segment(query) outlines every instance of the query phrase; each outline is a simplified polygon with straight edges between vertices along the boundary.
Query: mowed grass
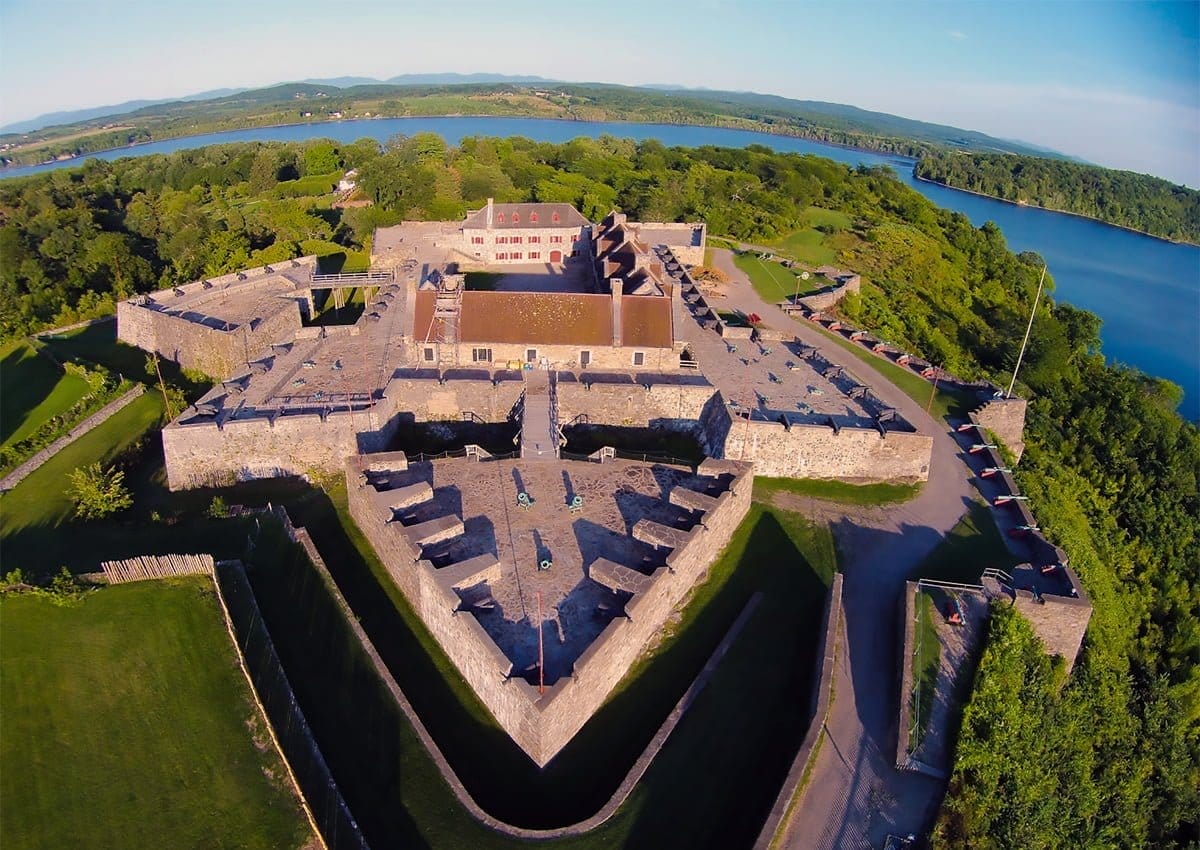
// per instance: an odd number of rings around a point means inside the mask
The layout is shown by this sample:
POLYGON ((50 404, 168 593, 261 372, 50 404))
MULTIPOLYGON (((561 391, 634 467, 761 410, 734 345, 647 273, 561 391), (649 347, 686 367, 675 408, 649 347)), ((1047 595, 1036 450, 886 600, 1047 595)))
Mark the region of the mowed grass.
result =
POLYGON ((761 260, 754 252, 746 252, 735 252, 733 259, 735 265, 749 277, 752 286, 759 297, 769 304, 773 304, 793 299, 797 293, 803 295, 815 289, 811 281, 801 281, 793 271, 784 267, 778 262, 761 260))
POLYGON ((67 410, 89 392, 89 385, 82 377, 66 373, 47 358, 38 354, 30 342, 22 340, 11 343, 0 350, 0 445, 8 445, 26 438, 50 418, 67 410))
POLYGON ((914 628, 913 653, 910 661, 914 692, 910 695, 911 725, 909 732, 908 749, 910 753, 918 748, 925 735, 934 704, 940 661, 940 644, 937 632, 936 619, 940 616, 932 598, 927 592, 917 592, 915 599, 916 622, 914 628))
POLYGON ((74 508, 70 494, 69 475, 74 469, 95 462, 106 465, 160 421, 162 413, 162 396, 148 391, 101 424, 57 453, 9 492, 0 497, 0 540, 4 540, 5 561, 20 554, 10 549, 8 538, 15 533, 30 526, 56 526, 70 519, 74 508))
POLYGON ((908 501, 918 495, 921 489, 921 484, 876 483, 857 485, 834 480, 778 478, 756 476, 754 482, 754 495, 756 499, 765 500, 778 493, 787 493, 846 504, 870 506, 887 505, 908 501))
POLYGON ((910 578, 975 584, 979 582, 981 573, 985 568, 992 567, 1008 571, 1021 561, 1010 552, 996 525, 989 506, 974 501, 966 514, 939 545, 914 571, 910 578))
POLYGON ((0 729, 0 807, 0 844, 7 850, 54 848, 285 848, 302 846, 311 836, 237 664, 210 580, 197 578, 114 586, 89 595, 80 604, 60 607, 41 597, 6 597, 0 603, 3 630, 0 729))
POLYGON ((809 207, 804 214, 804 222, 805 226, 771 243, 774 248, 800 262, 815 266, 836 263, 837 251, 828 244, 828 234, 816 228, 824 227, 839 231, 849 228, 851 224, 850 217, 841 212, 817 207, 809 207))
MULTIPOLYGON (((332 504, 319 495, 289 508, 309 529, 354 612, 467 788, 486 810, 513 823, 540 827, 569 823, 594 813, 606 800, 753 593, 762 591, 763 601, 632 796, 610 821, 591 834, 550 843, 557 847, 748 847, 761 825, 808 724, 809 690, 824 596, 836 562, 829 528, 756 504, 659 648, 638 662, 597 715, 545 770, 538 770, 496 726, 405 603, 344 513, 344 495, 334 490, 332 504)), ((320 746, 372 846, 509 847, 520 844, 483 828, 455 803, 417 739, 366 662, 316 574, 289 556, 257 563, 250 572, 268 624, 320 746)))

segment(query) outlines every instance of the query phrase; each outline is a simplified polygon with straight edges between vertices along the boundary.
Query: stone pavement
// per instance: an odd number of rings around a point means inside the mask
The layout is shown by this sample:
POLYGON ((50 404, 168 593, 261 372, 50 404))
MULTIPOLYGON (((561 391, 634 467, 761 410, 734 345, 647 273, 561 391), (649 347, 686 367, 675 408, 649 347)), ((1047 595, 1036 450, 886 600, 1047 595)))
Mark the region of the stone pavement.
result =
POLYGON ((933 450, 929 479, 917 497, 899 506, 844 512, 831 522, 844 572, 844 648, 836 664, 833 701, 822 745, 804 795, 792 817, 783 845, 798 850, 880 847, 887 833, 921 832, 934 817, 943 789, 942 783, 921 775, 897 771, 894 766, 899 627, 898 601, 908 574, 940 543, 965 512, 975 492, 972 474, 963 461, 963 451, 944 423, 934 421, 923 408, 878 373, 804 323, 761 301, 745 276, 733 263, 730 251, 716 249, 713 262, 734 281, 722 306, 760 314, 769 326, 795 334, 803 342, 817 348, 829 361, 848 368, 922 433, 932 436, 933 450))

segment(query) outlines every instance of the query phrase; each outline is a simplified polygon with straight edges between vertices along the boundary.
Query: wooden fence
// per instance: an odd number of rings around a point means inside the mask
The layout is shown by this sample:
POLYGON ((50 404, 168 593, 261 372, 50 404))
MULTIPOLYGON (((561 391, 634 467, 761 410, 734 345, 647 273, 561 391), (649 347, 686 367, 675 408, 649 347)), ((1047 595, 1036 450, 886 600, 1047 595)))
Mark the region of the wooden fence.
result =
POLYGON ((141 556, 125 560, 102 562, 101 566, 105 577, 109 584, 113 584, 186 575, 214 575, 214 560, 210 554, 168 554, 141 556))

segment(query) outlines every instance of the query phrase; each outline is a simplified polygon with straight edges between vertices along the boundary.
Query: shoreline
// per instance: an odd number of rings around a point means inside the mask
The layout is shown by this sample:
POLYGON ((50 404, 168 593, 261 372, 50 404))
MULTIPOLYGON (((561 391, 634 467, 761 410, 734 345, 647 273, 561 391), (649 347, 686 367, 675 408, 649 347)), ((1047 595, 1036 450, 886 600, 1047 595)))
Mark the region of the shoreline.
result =
MULTIPOLYGON (((176 140, 243 132, 305 126, 312 127, 328 124, 339 124, 362 121, 394 120, 447 119, 455 118, 532 120, 592 124, 621 124, 637 126, 703 127, 755 133, 764 135, 798 139, 818 145, 871 154, 903 160, 915 167, 918 158, 908 154, 824 140, 797 133, 780 132, 771 125, 760 124, 748 126, 723 122, 677 121, 642 121, 617 118, 602 118, 594 119, 526 114, 468 113, 459 112, 415 115, 374 115, 367 117, 331 119, 318 122, 284 122, 237 127, 158 137, 121 146, 90 151, 65 159, 23 164, 0 165, 0 179, 6 179, 6 171, 20 169, 36 169, 48 166, 72 167, 63 163, 76 163, 82 165, 88 158, 176 140)), ((34 172, 15 177, 34 176, 34 172)))
POLYGON ((1046 207, 1027 203, 1023 203, 976 191, 954 186, 940 181, 920 176, 916 173, 914 162, 913 178, 918 181, 938 186, 953 191, 960 192, 1022 208, 1076 217, 1095 222, 1107 226, 1118 228, 1128 232, 1158 240, 1170 244, 1191 247, 1200 247, 1200 242, 1190 242, 1173 239, 1085 214, 1072 211, 1046 207))
MULTIPOLYGON (((744 126, 719 119, 710 123, 695 121, 640 121, 616 118, 588 119, 576 117, 544 116, 522 114, 466 113, 439 113, 441 114, 388 116, 374 115, 369 117, 332 119, 319 122, 285 122, 248 126, 155 138, 118 147, 92 151, 68 159, 24 165, 0 165, 0 180, 9 178, 5 173, 11 169, 38 168, 55 165, 64 168, 73 167, 62 163, 78 163, 81 167, 88 158, 170 141, 252 131, 339 124, 362 121, 441 119, 503 119, 553 121, 564 123, 678 127, 706 127, 803 140, 819 145, 902 160, 911 165, 913 180, 1022 208, 1076 217, 1174 245, 1200 247, 1200 243, 1173 239, 1078 212, 1022 203, 919 176, 915 171, 920 158, 895 152, 822 140, 797 133, 782 132, 773 125, 744 126)), ((35 172, 13 175, 14 179, 35 176, 35 172)))

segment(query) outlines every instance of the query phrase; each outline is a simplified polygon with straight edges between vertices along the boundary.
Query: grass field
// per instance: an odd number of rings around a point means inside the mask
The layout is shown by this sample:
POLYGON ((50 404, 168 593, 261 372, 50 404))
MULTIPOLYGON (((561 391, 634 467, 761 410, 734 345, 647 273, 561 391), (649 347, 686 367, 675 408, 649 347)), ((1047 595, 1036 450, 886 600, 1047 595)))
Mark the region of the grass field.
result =
POLYGON ((809 265, 816 266, 836 263, 837 251, 828 244, 828 234, 816 228, 820 227, 831 228, 836 231, 844 230, 850 227, 852 221, 844 213, 817 207, 809 207, 804 214, 804 222, 805 226, 771 243, 772 247, 796 260, 809 265))
POLYGON ((770 304, 792 299, 796 294, 803 295, 815 289, 811 281, 801 281, 793 271, 784 267, 777 261, 763 261, 753 252, 734 253, 733 263, 748 276, 755 291, 763 300, 770 304))
POLYGON ((910 660, 912 673, 913 691, 909 698, 912 711, 912 726, 909 731, 908 752, 914 752, 923 740, 934 704, 940 659, 940 644, 937 633, 936 619, 939 615, 933 600, 927 593, 917 592, 915 600, 915 608, 917 621, 914 629, 913 654, 910 660))
POLYGON ((209 580, 198 578, 118 586, 97 592, 67 608, 38 597, 9 597, 0 602, 3 623, 0 731, 0 806, 0 844, 7 850, 61 847, 116 848, 283 848, 303 846, 310 831, 287 784, 283 768, 253 707, 209 580))
POLYGON ((754 482, 754 494, 756 499, 766 499, 776 493, 788 493, 846 504, 861 505, 887 505, 908 501, 921 491, 921 484, 906 484, 880 483, 857 485, 834 480, 775 478, 756 476, 754 482))
POLYGON ((967 513, 940 544, 917 568, 909 578, 968 583, 978 583, 983 568, 994 567, 1008 571, 1020 561, 1007 548, 991 514, 991 508, 977 502, 971 505, 967 513))
POLYGON ((15 443, 31 435, 41 425, 52 417, 67 410, 89 392, 89 385, 82 377, 66 373, 45 357, 41 356, 28 341, 21 340, 9 344, 0 349, 0 446, 15 443))
MULTIPOLYGON (((539 771, 494 724, 400 596, 345 514, 344 495, 334 488, 332 504, 318 493, 289 506, 297 522, 307 525, 355 613, 465 784, 485 809, 511 822, 537 827, 564 824, 592 814, 606 799, 754 591, 764 591, 765 599, 627 804, 603 828, 580 838, 553 843, 563 847, 748 846, 763 820, 807 725, 808 692, 820 614, 835 558, 829 530, 757 504, 662 646, 638 664, 599 713, 545 770, 539 771)), ((422 749, 347 635, 316 575, 287 561, 257 565, 250 573, 283 661, 338 782, 373 846, 506 847, 517 844, 482 828, 454 803, 422 749)))

